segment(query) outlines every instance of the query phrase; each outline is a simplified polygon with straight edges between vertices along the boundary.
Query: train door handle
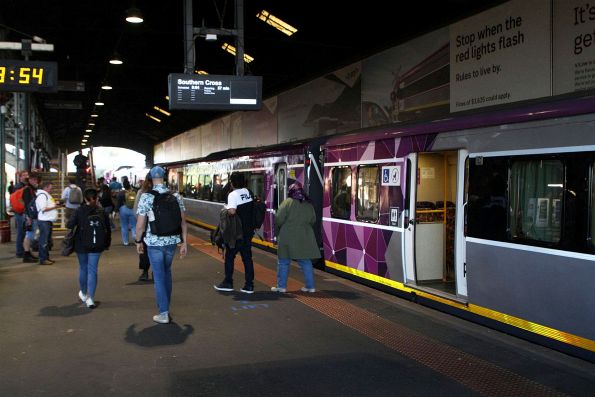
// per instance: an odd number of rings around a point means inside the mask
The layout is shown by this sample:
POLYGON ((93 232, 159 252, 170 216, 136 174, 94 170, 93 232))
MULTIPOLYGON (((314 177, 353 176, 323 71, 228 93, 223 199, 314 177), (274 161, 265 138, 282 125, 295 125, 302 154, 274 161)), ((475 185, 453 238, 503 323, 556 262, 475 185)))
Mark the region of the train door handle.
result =
POLYGON ((414 225, 418 222, 414 219, 410 219, 408 223, 410 225, 414 225))

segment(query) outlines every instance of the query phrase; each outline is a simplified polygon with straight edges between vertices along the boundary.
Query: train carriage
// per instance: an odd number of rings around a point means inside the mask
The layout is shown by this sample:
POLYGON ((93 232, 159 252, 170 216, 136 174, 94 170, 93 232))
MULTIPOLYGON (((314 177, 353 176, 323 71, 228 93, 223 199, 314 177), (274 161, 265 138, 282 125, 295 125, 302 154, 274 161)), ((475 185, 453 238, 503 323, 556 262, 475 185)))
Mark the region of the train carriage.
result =
POLYGON ((537 103, 440 120, 382 126, 298 143, 220 153, 183 166, 183 179, 208 186, 207 196, 186 199, 189 217, 199 225, 214 228, 226 194, 214 195, 216 179, 221 185, 231 172, 244 172, 250 188, 265 199, 269 215, 256 243, 275 249, 274 214, 293 180, 305 184, 320 220, 315 230, 322 249, 325 270, 593 361, 595 361, 595 308, 590 280, 595 279, 595 246, 592 238, 595 228, 595 97, 537 103))
POLYGON ((206 158, 185 164, 169 165, 169 174, 177 176, 173 179, 177 182, 184 197, 188 220, 200 226, 214 229, 219 221, 219 214, 225 203, 229 190, 228 177, 233 173, 243 173, 246 186, 256 197, 264 202, 267 207, 267 215, 261 228, 257 232, 253 242, 265 247, 273 247, 276 240, 274 232, 274 213, 279 204, 287 197, 287 189, 295 180, 304 184, 304 148, 301 143, 270 148, 230 151, 222 153, 216 153, 206 158))

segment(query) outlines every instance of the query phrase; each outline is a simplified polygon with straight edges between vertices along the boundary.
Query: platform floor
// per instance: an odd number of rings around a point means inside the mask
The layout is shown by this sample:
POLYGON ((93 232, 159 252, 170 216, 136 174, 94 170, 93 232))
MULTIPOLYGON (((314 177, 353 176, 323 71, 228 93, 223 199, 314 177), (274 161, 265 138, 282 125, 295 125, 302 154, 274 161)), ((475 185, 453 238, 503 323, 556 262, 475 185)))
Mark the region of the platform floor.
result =
MULTIPOLYGON (((122 246, 119 230, 115 230, 112 248, 101 256, 95 310, 86 309, 78 300, 78 265, 75 256, 61 257, 57 249, 52 252, 53 266, 26 265, 14 257, 14 243, 0 244, 0 396, 414 396, 545 396, 550 395, 595 396, 595 365, 316 270, 317 294, 298 293, 302 278, 298 266, 292 269, 288 295, 269 292, 275 281, 275 255, 254 248, 256 281, 254 294, 216 292, 212 287, 223 278, 223 263, 204 230, 190 226, 191 248, 186 259, 175 258, 173 269, 172 325, 158 325, 151 321, 156 311, 153 284, 138 282, 138 260, 134 246, 122 246)), ((234 282, 238 290, 243 284, 243 268, 238 258, 234 282)))

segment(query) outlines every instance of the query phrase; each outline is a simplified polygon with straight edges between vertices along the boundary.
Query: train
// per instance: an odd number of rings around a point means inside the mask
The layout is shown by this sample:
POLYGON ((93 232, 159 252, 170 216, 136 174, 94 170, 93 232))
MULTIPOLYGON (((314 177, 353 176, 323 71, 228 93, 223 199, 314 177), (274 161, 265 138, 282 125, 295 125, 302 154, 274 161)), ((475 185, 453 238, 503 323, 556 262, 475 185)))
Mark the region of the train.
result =
POLYGON ((165 164, 171 180, 175 180, 184 198, 189 221, 210 230, 217 225, 218 215, 226 200, 227 181, 232 172, 242 173, 250 190, 267 204, 267 217, 252 243, 274 251, 276 244, 274 225, 275 210, 287 196, 288 186, 297 181, 304 185, 319 217, 315 229, 323 259, 316 265, 323 270, 448 313, 595 362, 595 295, 592 284, 595 274, 595 95, 567 98, 506 106, 434 120, 404 122, 264 147, 236 149, 185 162, 165 164))

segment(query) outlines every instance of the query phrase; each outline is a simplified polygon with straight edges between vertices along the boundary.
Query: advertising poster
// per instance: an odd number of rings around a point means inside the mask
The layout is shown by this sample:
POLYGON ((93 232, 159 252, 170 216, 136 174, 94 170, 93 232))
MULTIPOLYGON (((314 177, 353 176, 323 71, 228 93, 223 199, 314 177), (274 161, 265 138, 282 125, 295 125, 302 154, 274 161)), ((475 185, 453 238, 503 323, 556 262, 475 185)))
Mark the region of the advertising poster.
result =
POLYGON ((551 96, 551 79, 550 0, 525 0, 523 1, 512 1, 456 23, 450 26, 450 111, 455 112, 542 97, 551 96))
POLYGON ((218 119, 209 123, 201 128, 201 135, 202 157, 206 157, 212 153, 220 152, 229 149, 229 130, 225 126, 223 119, 218 119))
POLYGON ((164 150, 163 143, 159 143, 159 144, 154 145, 154 157, 153 161, 158 164, 161 163, 165 162, 164 150))
POLYGON ((426 117, 435 117, 449 115, 449 61, 448 28, 443 28, 363 60, 362 95, 362 128, 418 119, 426 117))
POLYGON ((249 111, 243 112, 242 120, 243 134, 252 138, 251 143, 247 146, 263 146, 272 145, 277 143, 277 98, 276 96, 263 101, 262 109, 259 111, 249 111))
POLYGON ((359 129, 361 125, 360 103, 361 99, 361 63, 358 62, 279 95, 278 100, 278 139, 279 143, 359 129))
POLYGON ((181 151, 182 160, 194 159, 201 157, 201 136, 200 127, 196 127, 182 134, 181 151))
POLYGON ((553 0, 553 7, 554 20, 553 31, 553 72, 554 94, 561 94, 595 88, 595 3, 576 0, 553 0))

